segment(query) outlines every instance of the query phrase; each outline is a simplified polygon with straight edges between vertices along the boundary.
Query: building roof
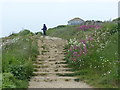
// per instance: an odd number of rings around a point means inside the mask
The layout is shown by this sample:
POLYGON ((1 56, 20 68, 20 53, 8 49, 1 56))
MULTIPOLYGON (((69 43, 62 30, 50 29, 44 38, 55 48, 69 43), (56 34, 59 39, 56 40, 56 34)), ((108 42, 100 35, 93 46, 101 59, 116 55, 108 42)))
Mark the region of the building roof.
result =
POLYGON ((79 20, 85 21, 81 19, 82 18, 77 17, 75 18, 74 18, 68 21, 81 21, 79 20))

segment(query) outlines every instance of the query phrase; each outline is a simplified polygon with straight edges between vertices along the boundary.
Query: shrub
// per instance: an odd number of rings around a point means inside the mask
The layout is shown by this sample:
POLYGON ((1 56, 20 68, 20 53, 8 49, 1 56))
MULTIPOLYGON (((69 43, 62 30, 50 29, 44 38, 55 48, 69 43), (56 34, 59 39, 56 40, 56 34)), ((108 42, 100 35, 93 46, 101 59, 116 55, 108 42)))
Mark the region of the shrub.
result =
POLYGON ((15 82, 16 80, 14 76, 12 75, 14 74, 8 73, 3 73, 3 80, 2 85, 3 83, 2 88, 16 88, 15 82))
POLYGON ((28 35, 29 34, 33 35, 35 34, 29 31, 31 30, 24 29, 24 30, 19 32, 20 37, 21 36, 28 35))
POLYGON ((42 35, 42 32, 36 32, 35 35, 42 35))
MULTIPOLYGON (((9 85, 13 85, 11 86, 10 87, 15 86, 15 87, 19 87, 23 88, 28 86, 25 86, 28 85, 28 81, 32 75, 33 71, 33 61, 34 61, 36 57, 39 52, 38 53, 38 48, 36 40, 33 38, 31 38, 31 35, 26 35, 28 36, 22 36, 20 37, 19 35, 19 39, 16 39, 13 43, 14 38, 9 41, 9 43, 7 43, 1 48, 3 48, 2 57, 2 72, 5 73, 10 73, 10 76, 11 74, 14 79, 15 77, 15 81, 16 82, 12 81, 9 83, 5 82, 8 80, 4 81, 4 83, 3 87, 7 87, 7 84, 9 88, 9 86, 9 85), (23 85, 24 83, 25 85, 23 85)), ((16 36, 15 38, 17 38, 16 36)))
POLYGON ((22 65, 13 65, 15 66, 11 65, 10 70, 10 71, 17 79, 22 80, 30 79, 31 76, 33 72, 33 66, 31 61, 26 61, 28 62, 24 62, 26 63, 22 65))
POLYGON ((16 33, 11 33, 13 34, 9 35, 9 37, 14 37, 19 35, 16 33))
POLYGON ((61 28, 66 27, 66 25, 59 25, 55 28, 61 28))

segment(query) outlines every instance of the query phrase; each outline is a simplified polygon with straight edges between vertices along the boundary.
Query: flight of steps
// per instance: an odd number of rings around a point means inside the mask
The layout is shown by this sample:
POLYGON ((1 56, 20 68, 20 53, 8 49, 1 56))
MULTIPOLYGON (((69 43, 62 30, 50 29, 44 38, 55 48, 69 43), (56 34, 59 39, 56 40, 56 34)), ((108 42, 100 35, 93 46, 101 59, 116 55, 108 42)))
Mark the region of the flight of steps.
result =
POLYGON ((66 81, 70 80, 74 80, 75 78, 70 76, 66 76, 67 73, 68 74, 72 74, 74 73, 70 71, 71 69, 67 67, 67 65, 65 61, 64 60, 58 61, 54 59, 55 60, 49 58, 49 59, 46 58, 45 60, 41 60, 39 59, 35 62, 34 67, 35 65, 34 72, 34 78, 33 76, 34 81, 47 81, 45 82, 50 81, 65 80, 66 81), (63 76, 64 74, 65 76, 63 76))
POLYGON ((64 52, 63 47, 64 46, 58 45, 64 42, 62 42, 60 43, 59 40, 54 41, 56 40, 53 41, 57 43, 53 43, 53 42, 52 38, 50 41, 49 39, 49 44, 46 38, 44 41, 39 41, 38 45, 39 43, 39 47, 40 55, 38 55, 37 59, 34 63, 34 74, 33 72, 34 76, 31 80, 35 82, 48 82, 62 80, 66 81, 75 80, 76 78, 71 76, 72 73, 73 75, 73 73, 70 68, 68 68, 65 60, 64 59, 64 52), (40 45, 41 44, 42 42, 42 45, 40 45))

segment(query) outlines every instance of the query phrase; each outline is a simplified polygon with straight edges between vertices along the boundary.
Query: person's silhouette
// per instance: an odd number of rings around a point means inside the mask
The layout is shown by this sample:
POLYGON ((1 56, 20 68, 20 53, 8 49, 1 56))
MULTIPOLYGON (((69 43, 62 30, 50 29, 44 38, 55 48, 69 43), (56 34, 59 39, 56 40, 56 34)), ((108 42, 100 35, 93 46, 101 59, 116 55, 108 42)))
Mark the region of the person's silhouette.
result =
POLYGON ((45 24, 43 24, 43 28, 40 30, 43 30, 43 34, 46 35, 46 32, 47 28, 45 24))

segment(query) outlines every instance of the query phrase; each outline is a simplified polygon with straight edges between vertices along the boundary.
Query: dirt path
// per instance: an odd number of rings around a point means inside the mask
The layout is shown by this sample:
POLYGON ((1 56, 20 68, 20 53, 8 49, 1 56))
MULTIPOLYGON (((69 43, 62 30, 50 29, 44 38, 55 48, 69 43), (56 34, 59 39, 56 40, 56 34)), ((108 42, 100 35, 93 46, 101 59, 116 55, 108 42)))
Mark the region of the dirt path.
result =
POLYGON ((70 71, 70 68, 68 68, 66 63, 65 62, 64 57, 64 53, 63 46, 65 45, 66 41, 60 38, 58 38, 46 36, 47 37, 40 37, 42 38, 38 41, 39 49, 40 54, 39 54, 35 63, 34 62, 35 68, 34 74, 35 74, 31 79, 29 83, 29 88, 91 88, 90 86, 81 81, 77 82, 75 81, 76 77, 70 76, 70 74, 74 73, 70 71))

